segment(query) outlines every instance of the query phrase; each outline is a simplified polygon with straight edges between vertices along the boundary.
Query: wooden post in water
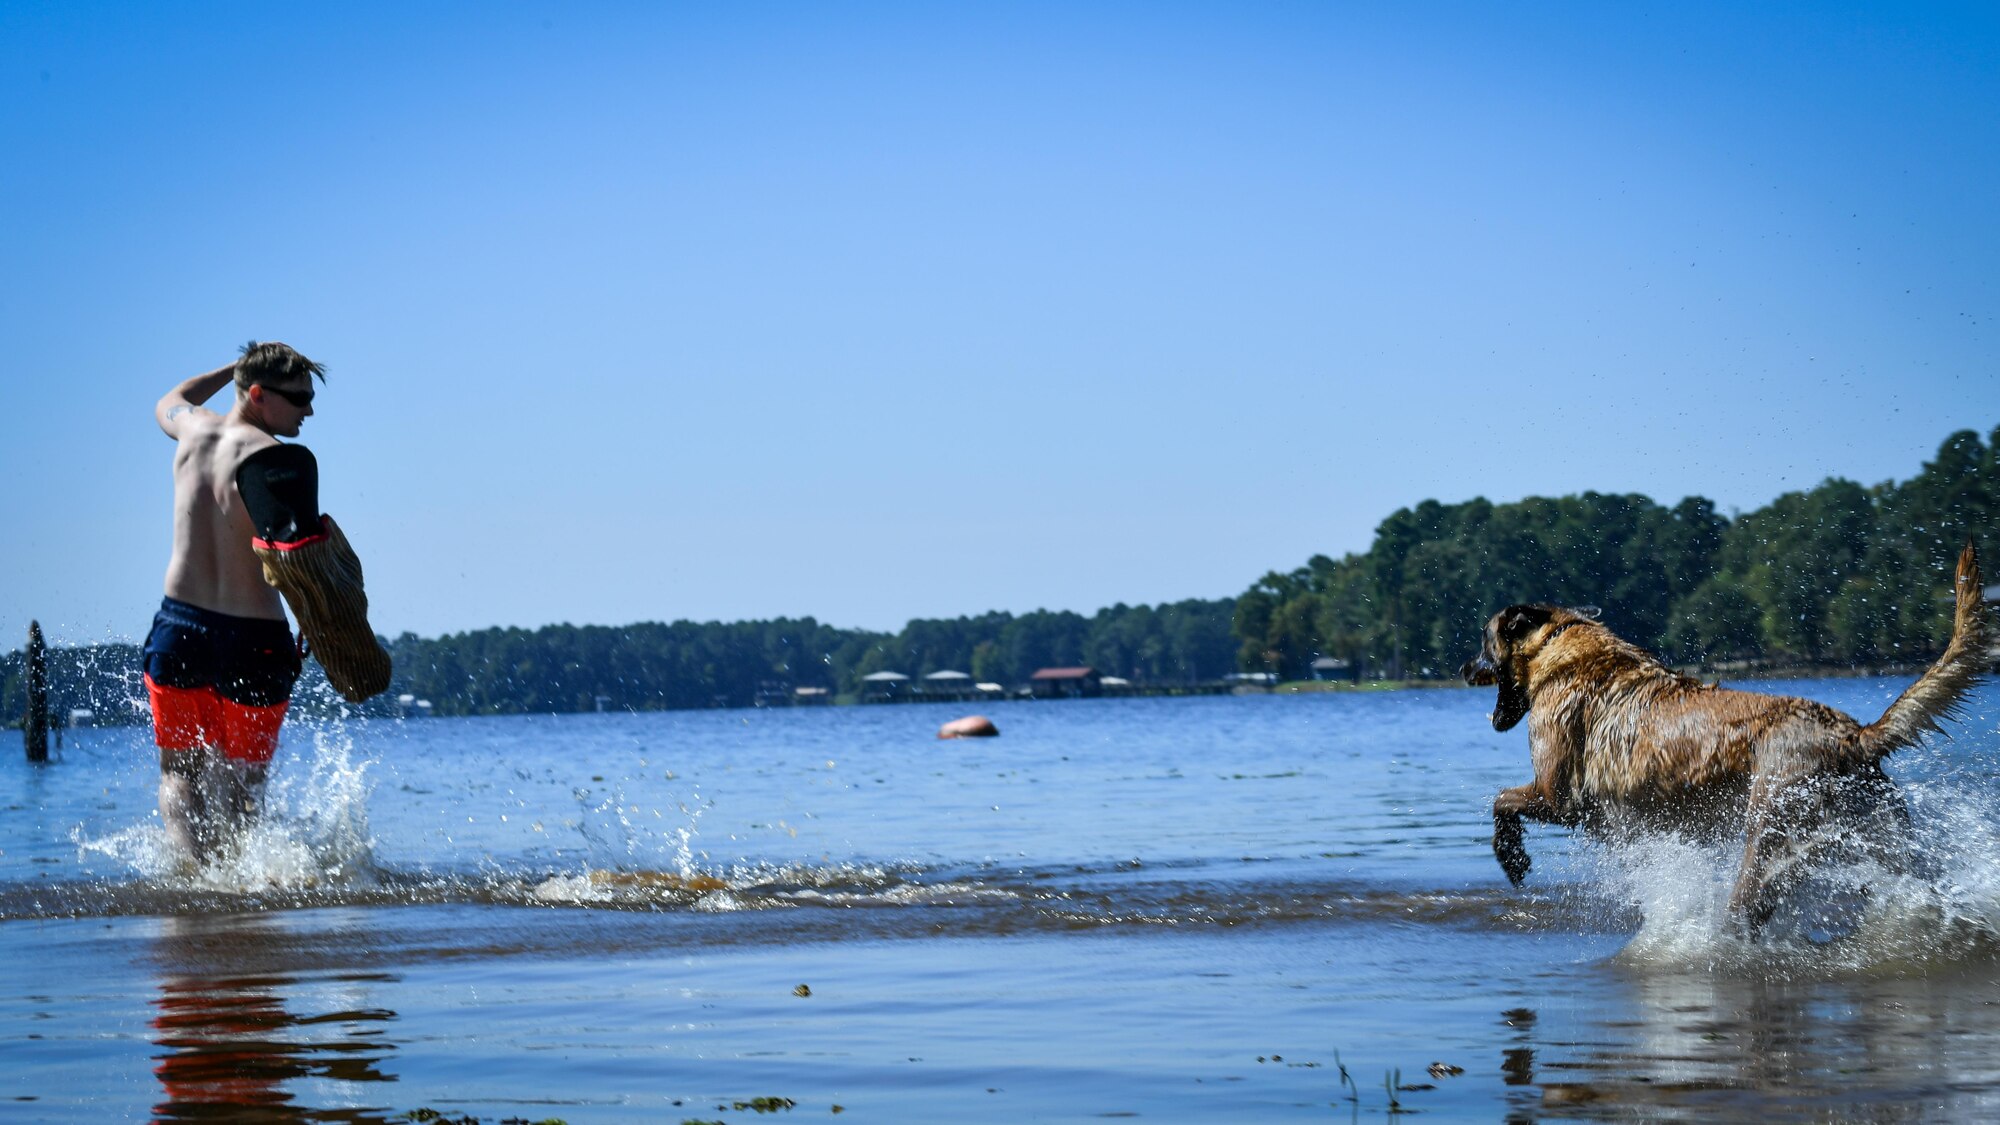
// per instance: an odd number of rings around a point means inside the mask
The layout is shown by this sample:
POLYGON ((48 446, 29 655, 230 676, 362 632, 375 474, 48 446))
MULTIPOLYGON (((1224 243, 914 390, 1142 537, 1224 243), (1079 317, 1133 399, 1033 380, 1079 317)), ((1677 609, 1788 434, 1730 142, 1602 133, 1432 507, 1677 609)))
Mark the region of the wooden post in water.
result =
POLYGON ((27 759, 31 762, 46 762, 48 758, 48 715, 46 649, 38 621, 31 621, 26 657, 27 703, 23 726, 27 759))

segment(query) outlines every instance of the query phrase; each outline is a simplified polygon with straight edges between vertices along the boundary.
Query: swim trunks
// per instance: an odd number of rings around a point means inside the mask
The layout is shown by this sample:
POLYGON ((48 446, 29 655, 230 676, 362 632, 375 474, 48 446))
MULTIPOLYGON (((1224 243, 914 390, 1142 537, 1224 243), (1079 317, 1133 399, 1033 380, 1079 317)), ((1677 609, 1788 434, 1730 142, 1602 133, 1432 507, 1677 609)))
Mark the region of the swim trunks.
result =
POLYGON ((227 758, 251 764, 268 764, 276 748, 280 726, 288 708, 291 689, 300 674, 300 656, 285 621, 223 615, 170 597, 164 598, 144 649, 144 678, 152 710, 156 745, 167 752, 214 746, 227 758))

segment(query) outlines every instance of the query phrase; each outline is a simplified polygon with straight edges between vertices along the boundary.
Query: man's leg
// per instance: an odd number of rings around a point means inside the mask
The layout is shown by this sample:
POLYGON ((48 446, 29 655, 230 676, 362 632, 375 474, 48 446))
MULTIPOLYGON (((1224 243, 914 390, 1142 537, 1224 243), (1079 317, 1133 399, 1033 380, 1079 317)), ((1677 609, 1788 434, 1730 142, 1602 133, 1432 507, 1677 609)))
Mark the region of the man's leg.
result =
POLYGON ((212 687, 171 687, 158 683, 149 672, 144 678, 152 711, 155 740, 160 756, 159 808, 166 837, 198 866, 206 861, 216 841, 205 777, 218 755, 214 747, 223 733, 221 700, 212 687))
POLYGON ((240 834, 260 813, 267 774, 279 740, 280 728, 288 709, 288 701, 281 696, 279 702, 264 705, 248 704, 226 697, 222 699, 223 728, 222 753, 218 757, 215 770, 217 793, 213 817, 233 835, 240 834))
POLYGON ((233 759, 223 759, 216 769, 221 806, 220 815, 213 819, 225 822, 231 835, 239 835, 260 814, 268 766, 267 762, 249 762, 233 759))
POLYGON ((181 750, 160 750, 159 809, 164 829, 170 842, 188 856, 198 866, 206 861, 213 838, 202 779, 209 752, 199 747, 181 750))

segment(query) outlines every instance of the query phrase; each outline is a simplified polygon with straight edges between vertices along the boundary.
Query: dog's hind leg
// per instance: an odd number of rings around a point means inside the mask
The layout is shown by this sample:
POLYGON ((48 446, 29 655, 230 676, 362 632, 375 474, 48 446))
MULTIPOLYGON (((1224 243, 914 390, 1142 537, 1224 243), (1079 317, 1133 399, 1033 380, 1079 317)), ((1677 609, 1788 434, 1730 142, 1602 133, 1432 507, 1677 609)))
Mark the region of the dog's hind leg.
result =
POLYGON ((1783 891, 1773 878, 1775 861, 1790 850, 1788 834, 1764 822, 1764 818, 1753 816, 1744 853, 1728 904, 1730 924, 1745 936, 1755 938, 1774 913, 1783 891))
POLYGON ((1815 831, 1826 823, 1832 791, 1820 779, 1779 789, 1761 781, 1753 784, 1749 797, 1745 850, 1728 904, 1731 923, 1753 939, 1771 918, 1781 901, 1804 881, 1813 868, 1814 853, 1820 850, 1815 831))

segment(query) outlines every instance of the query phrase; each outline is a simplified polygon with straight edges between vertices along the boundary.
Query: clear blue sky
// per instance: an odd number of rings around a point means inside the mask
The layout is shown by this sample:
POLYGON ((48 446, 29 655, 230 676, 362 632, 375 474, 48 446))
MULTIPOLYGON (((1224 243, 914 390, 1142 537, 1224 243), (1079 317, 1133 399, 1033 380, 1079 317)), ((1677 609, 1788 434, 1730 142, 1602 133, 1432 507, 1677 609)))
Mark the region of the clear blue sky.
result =
POLYGON ((2000 25, 1991 6, 1379 4, 88 5, 0 5, 0 350, 8 406, 0 450, 0 647, 17 647, 30 615, 67 641, 139 636, 157 602, 169 535, 169 446, 149 415, 157 396, 253 337, 288 340, 331 369, 303 439, 321 456, 324 500, 364 554, 378 630, 429 634, 502 624, 813 616, 838 625, 894 629, 912 617, 1235 595, 1266 570, 1366 548, 1381 517, 1415 502, 1625 490, 1749 510, 1834 474, 1870 483, 1913 476, 1949 431, 2000 425, 2000 25))

